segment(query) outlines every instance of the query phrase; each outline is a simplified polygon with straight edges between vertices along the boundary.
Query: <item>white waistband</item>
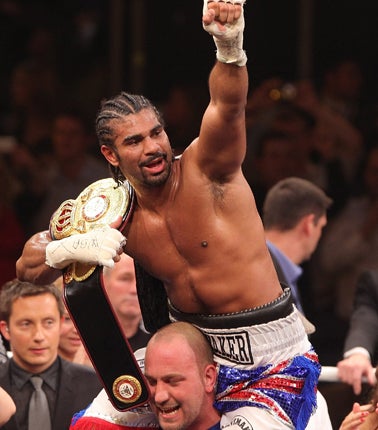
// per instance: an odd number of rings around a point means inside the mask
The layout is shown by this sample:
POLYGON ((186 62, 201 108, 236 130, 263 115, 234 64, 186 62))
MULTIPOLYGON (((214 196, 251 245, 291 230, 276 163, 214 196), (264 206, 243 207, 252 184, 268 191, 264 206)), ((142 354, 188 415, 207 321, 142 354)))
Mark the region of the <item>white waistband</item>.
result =
POLYGON ((293 357, 297 355, 301 355, 309 351, 311 347, 298 311, 295 308, 289 316, 268 323, 251 326, 241 327, 234 329, 210 329, 197 326, 208 338, 212 346, 214 354, 214 358, 217 363, 231 367, 236 367, 246 369, 251 369, 269 364, 274 364, 293 357))

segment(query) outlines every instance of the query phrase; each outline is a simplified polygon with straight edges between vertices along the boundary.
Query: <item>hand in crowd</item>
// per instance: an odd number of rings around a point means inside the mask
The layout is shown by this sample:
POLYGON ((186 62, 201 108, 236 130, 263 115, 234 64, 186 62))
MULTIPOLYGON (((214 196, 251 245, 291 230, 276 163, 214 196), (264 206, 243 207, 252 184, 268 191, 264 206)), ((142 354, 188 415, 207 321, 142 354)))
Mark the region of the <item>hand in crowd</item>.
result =
POLYGON ((375 383, 374 370, 372 366, 369 358, 363 354, 356 353, 345 359, 337 363, 338 372, 340 380, 344 382, 353 386, 353 390, 356 395, 359 395, 361 392, 361 388, 362 378, 366 377, 368 383, 372 385, 375 383))
POLYGON ((339 430, 359 430, 361 425, 366 419, 369 414, 369 410, 371 406, 370 404, 361 406, 359 403, 354 403, 352 410, 345 418, 341 424, 339 430))

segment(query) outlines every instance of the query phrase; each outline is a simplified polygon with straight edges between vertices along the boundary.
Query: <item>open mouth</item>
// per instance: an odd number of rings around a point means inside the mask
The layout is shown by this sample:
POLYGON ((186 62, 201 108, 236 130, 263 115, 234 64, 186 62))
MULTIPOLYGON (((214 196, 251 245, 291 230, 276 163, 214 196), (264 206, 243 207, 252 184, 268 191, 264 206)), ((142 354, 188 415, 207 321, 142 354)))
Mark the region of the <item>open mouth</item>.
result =
POLYGON ((179 406, 174 406, 176 407, 164 408, 158 408, 159 412, 159 416, 160 415, 164 417, 168 418, 172 416, 179 410, 179 406))
POLYGON ((164 169, 164 158, 160 157, 153 160, 153 161, 149 163, 144 166, 150 173, 155 174, 162 172, 164 169))

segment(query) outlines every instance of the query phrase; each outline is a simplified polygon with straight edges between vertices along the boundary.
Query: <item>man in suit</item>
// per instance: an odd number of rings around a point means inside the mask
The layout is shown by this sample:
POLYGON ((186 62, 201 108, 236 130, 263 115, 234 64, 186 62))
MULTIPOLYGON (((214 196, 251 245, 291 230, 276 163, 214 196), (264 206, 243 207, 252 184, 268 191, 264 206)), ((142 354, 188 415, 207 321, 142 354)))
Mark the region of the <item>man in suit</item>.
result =
POLYGON ((327 223, 327 210, 333 202, 318 186, 307 180, 296 177, 288 177, 276 183, 267 193, 263 206, 263 212, 262 216, 267 244, 275 266, 280 282, 287 285, 291 288, 295 305, 303 314, 303 308, 297 282, 303 271, 300 265, 309 259, 315 250, 320 239, 323 229, 327 223))
POLYGON ((354 309, 350 321, 349 329, 344 344, 344 358, 337 363, 339 377, 344 382, 353 386, 353 390, 356 395, 361 394, 361 387, 362 379, 365 378, 370 385, 374 385, 375 381, 373 364, 375 366, 377 362, 378 332, 378 270, 368 270, 361 273, 358 279, 354 302, 354 309))
POLYGON ((0 329, 2 334, 10 343, 13 355, 7 363, 0 365, 0 384, 12 397, 16 405, 16 414, 2 428, 6 430, 29 430, 29 405, 34 389, 31 377, 40 376, 43 380, 42 389, 47 398, 50 420, 42 429, 65 430, 69 427, 73 414, 88 404, 101 389, 101 385, 93 369, 66 361, 58 356, 58 347, 62 316, 64 311, 60 290, 54 285, 42 285, 38 286, 30 283, 13 280, 4 285, 0 294, 0 329))

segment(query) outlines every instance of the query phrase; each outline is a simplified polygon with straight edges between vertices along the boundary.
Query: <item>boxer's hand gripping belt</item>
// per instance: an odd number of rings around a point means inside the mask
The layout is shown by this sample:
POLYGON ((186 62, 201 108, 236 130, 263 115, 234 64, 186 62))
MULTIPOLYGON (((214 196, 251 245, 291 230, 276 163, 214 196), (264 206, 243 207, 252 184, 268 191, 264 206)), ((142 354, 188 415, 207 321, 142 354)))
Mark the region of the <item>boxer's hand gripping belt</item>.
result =
POLYGON ((62 269, 75 262, 93 265, 97 265, 110 267, 114 267, 114 259, 126 243, 125 237, 117 230, 105 225, 104 227, 81 234, 75 234, 69 237, 53 241, 48 244, 46 248, 46 264, 54 268, 62 269))

